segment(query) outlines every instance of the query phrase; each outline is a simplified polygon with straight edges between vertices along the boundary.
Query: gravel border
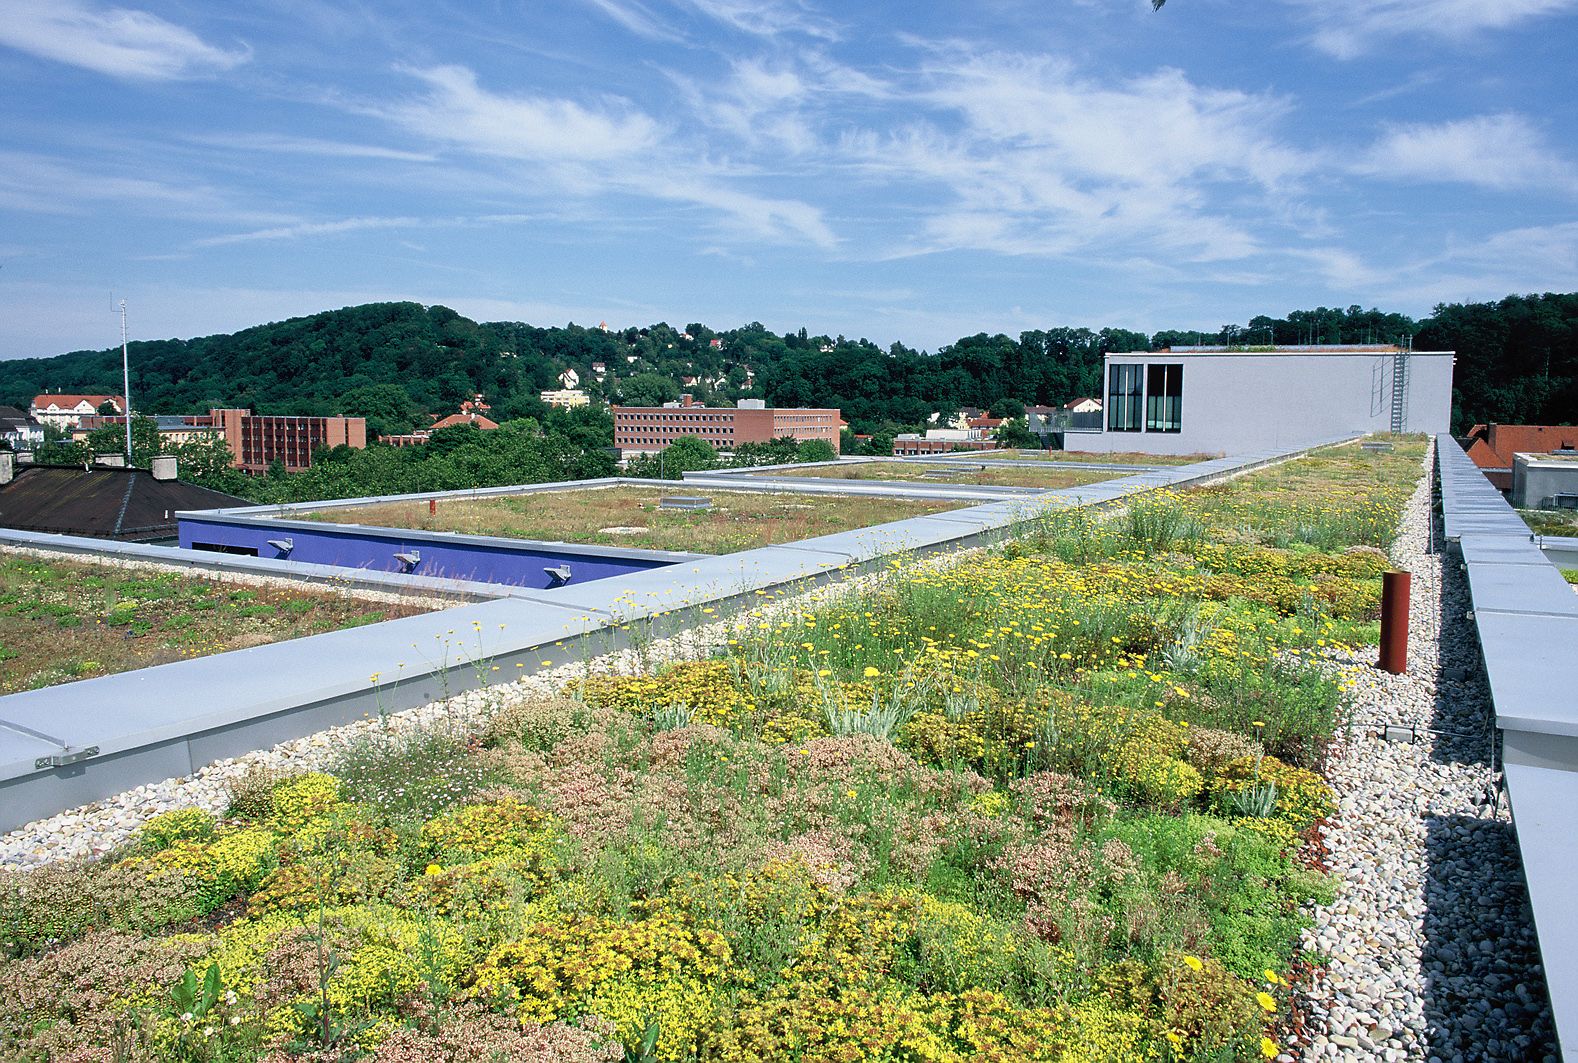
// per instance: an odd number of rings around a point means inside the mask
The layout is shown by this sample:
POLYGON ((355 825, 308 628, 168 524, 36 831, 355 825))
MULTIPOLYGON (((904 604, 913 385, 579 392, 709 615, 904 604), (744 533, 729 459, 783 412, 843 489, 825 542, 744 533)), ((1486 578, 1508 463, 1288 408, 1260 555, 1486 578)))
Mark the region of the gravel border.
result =
POLYGON ((1303 1060, 1425 1060, 1437 1062, 1557 1060, 1552 1020, 1515 835, 1505 803, 1499 802, 1494 718, 1461 568, 1432 553, 1434 445, 1425 457, 1425 474, 1405 507, 1399 537, 1390 552, 1396 568, 1412 572, 1408 673, 1398 677, 1379 671, 1372 655, 1332 655, 1351 686, 1353 721, 1330 750, 1326 775, 1338 794, 1338 811, 1322 829, 1328 867, 1340 887, 1334 903, 1314 909, 1315 926, 1303 935, 1303 947, 1330 958, 1304 995, 1309 1040, 1298 1049, 1303 1060), (1388 724, 1400 741, 1382 737, 1388 724))

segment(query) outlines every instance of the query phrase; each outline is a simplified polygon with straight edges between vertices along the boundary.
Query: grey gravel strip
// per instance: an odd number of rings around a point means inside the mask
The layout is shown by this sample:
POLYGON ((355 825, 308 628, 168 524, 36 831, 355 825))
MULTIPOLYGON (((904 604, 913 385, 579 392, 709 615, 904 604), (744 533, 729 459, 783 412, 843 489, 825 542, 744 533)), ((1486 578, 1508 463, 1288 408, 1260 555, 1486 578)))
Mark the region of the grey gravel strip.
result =
POLYGON ((1376 669, 1372 650, 1347 659, 1334 655, 1352 686, 1354 722, 1331 751, 1327 774, 1338 794, 1338 811, 1323 831, 1330 869, 1341 885, 1334 904, 1314 910, 1315 926, 1304 935, 1303 946, 1331 958, 1305 999, 1312 1036, 1300 1053, 1305 1060, 1415 1060, 1448 1063, 1488 1060, 1557 1060, 1553 1028, 1516 840, 1504 801, 1495 802, 1493 717, 1462 573, 1429 551, 1433 483, 1427 474, 1405 508, 1400 536, 1390 552, 1395 566, 1413 573, 1408 674, 1394 677, 1376 669), (1389 724, 1400 741, 1379 737, 1389 724))

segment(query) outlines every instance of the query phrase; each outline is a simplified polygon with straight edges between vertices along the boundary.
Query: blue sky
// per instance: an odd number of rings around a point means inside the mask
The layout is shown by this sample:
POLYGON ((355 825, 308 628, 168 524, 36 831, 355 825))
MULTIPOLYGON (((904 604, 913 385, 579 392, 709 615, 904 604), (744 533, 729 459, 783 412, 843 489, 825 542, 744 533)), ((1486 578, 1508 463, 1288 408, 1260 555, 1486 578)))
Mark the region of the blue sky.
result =
POLYGON ((748 323, 936 347, 967 333, 1079 324, 1213 329, 1258 313, 1355 302, 1424 315, 1434 303, 1578 287, 1578 0, 1173 0, 1157 14, 1146 0, 815 3, 806 0, 499 0, 489 3, 255 0, 245 5, 155 0, 6 0, 0 40, 0 357, 43 355, 116 342, 111 297, 128 299, 133 338, 189 337, 380 298, 443 303, 473 317, 549 324, 748 323))

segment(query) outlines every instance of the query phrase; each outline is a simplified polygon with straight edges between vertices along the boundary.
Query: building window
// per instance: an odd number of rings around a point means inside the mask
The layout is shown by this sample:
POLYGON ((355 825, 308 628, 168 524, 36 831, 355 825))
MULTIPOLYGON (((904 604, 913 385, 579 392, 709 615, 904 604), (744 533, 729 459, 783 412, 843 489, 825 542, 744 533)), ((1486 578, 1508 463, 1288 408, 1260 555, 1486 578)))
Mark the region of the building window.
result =
POLYGON ((1154 364, 1147 366, 1147 396, 1145 428, 1147 432, 1178 433, 1181 429, 1182 364, 1154 364))
POLYGON ((1135 364, 1111 364, 1109 368, 1108 400, 1107 404, 1108 416, 1107 430, 1111 432, 1137 432, 1141 430, 1142 378, 1144 366, 1135 364))

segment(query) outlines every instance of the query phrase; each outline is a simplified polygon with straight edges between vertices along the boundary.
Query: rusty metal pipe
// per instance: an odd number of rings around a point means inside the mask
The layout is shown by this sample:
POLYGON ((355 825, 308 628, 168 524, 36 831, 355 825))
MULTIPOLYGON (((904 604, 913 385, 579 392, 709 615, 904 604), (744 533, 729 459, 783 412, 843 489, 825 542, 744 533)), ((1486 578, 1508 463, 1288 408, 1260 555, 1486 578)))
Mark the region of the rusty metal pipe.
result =
POLYGON ((429 511, 430 515, 436 514, 437 508, 437 503, 436 499, 429 499, 429 511))
POLYGON ((1392 571, 1383 574, 1379 668, 1392 674, 1405 674, 1407 669, 1408 629, 1411 586, 1411 573, 1404 571, 1392 571))

